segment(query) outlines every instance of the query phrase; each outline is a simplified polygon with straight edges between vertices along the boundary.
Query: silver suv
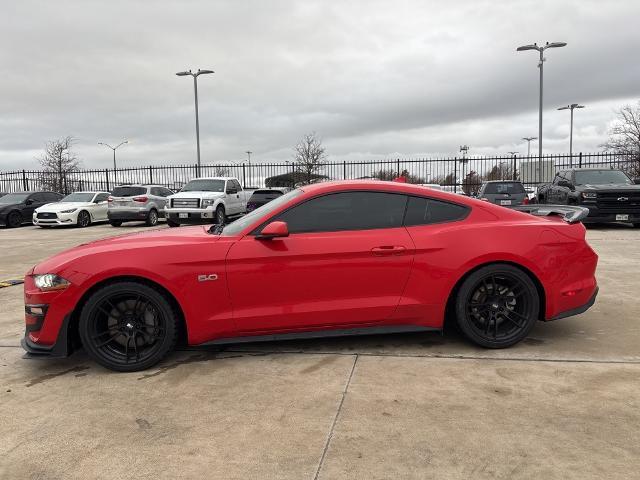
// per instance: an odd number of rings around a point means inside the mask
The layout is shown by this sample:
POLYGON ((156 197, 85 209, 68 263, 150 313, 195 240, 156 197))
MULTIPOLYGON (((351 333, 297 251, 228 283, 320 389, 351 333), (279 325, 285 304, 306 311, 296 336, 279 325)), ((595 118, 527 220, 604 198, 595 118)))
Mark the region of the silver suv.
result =
POLYGON ((164 217, 164 209, 168 196, 174 193, 167 188, 160 185, 122 185, 114 188, 108 200, 108 211, 107 213, 110 224, 115 227, 121 226, 123 222, 130 221, 145 221, 148 226, 155 226, 158 222, 158 217, 164 217))

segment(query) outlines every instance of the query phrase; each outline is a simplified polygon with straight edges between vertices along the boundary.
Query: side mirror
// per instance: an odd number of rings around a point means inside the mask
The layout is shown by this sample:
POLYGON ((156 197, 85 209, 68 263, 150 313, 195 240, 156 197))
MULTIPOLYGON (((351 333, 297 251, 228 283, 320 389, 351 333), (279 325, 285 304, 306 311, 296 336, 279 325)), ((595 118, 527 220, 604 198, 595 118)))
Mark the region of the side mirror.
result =
POLYGON ((568 188, 572 190, 573 190, 574 187, 573 186, 569 181, 563 180, 559 180, 557 184, 558 186, 568 188))
POLYGON ((263 240, 270 240, 274 238, 278 238, 285 237, 289 236, 289 233, 287 223, 282 221, 275 221, 268 224, 263 228, 258 236, 256 236, 256 239, 263 240))
POLYGON ((25 202, 26 205, 32 205, 34 202, 34 200, 32 199, 27 199, 25 202))

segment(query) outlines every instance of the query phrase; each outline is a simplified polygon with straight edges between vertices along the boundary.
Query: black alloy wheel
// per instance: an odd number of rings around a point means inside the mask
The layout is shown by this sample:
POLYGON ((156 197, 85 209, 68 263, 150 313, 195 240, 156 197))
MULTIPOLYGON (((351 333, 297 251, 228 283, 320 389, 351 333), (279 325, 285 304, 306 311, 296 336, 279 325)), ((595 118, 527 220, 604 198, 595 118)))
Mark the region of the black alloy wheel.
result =
POLYGON ((177 340, 177 314, 162 293, 152 287, 134 282, 119 282, 104 287, 91 296, 82 309, 79 325, 79 331, 83 346, 91 358, 104 367, 118 371, 139 371, 153 366, 173 350, 177 340))
POLYGON ((80 228, 84 228, 89 226, 91 223, 91 219, 90 214, 86 211, 82 210, 84 211, 79 212, 77 220, 77 224, 80 228))
POLYGON ((19 211, 13 211, 8 215, 7 222, 7 226, 11 228, 15 228, 20 226, 22 223, 22 217, 19 211))
POLYGON ((523 271, 513 266, 505 264, 495 264, 481 268, 470 275, 461 286, 456 301, 456 315, 458 324, 463 333, 474 343, 487 348, 504 348, 514 345, 526 337, 537 320, 539 313, 539 297, 536 287, 530 277, 523 271))
POLYGON ((149 211, 149 212, 146 219, 146 224, 149 226, 156 226, 158 222, 158 214, 157 210, 153 209, 149 211))
POLYGON ((216 210, 216 224, 220 224, 224 225, 226 222, 226 216, 225 212, 224 207, 220 206, 218 206, 216 210))

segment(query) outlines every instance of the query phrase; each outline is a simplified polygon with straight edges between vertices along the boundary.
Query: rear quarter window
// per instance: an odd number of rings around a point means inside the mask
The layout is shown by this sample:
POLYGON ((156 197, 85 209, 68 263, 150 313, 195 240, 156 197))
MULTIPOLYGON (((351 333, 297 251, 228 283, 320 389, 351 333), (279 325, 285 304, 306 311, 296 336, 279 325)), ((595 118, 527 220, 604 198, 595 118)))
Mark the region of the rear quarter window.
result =
POLYGON ((409 197, 404 223, 405 226, 427 225, 432 224, 456 221, 464 219, 468 214, 470 209, 465 206, 438 200, 421 197, 409 197))

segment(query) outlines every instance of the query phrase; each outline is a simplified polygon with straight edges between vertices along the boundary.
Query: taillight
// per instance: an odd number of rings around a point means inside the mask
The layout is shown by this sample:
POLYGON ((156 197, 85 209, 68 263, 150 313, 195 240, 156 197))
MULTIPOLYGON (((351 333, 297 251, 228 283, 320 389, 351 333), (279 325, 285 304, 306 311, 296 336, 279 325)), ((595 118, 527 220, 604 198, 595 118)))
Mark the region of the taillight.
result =
POLYGON ((134 196, 133 201, 141 203, 145 203, 148 201, 148 197, 144 196, 138 196, 140 197, 135 197, 134 196))
POLYGON ((528 197, 525 197, 523 201, 523 205, 527 205, 529 204, 529 200, 528 197))
POLYGON ((113 197, 111 196, 108 197, 108 202, 111 203, 113 202, 113 197))

